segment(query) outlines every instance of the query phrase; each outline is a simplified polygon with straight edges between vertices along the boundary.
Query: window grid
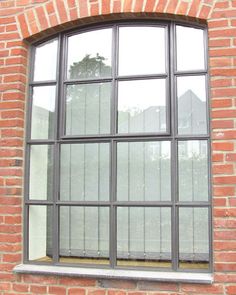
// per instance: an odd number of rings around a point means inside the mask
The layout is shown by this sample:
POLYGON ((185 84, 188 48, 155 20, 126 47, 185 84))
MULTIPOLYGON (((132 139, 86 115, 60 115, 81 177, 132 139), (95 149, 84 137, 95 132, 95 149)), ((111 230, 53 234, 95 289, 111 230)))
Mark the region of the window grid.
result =
MULTIPOLYGON (((117 227, 116 220, 116 213, 117 207, 127 206, 131 207, 150 207, 171 208, 171 237, 172 243, 171 247, 172 259, 172 269, 181 271, 178 266, 179 262, 178 244, 179 228, 178 222, 179 216, 178 212, 180 208, 190 207, 195 208, 208 208, 209 214, 209 226, 210 230, 209 237, 209 245, 211 245, 211 225, 210 200, 198 202, 188 202, 178 201, 177 197, 178 193, 178 180, 176 175, 178 175, 178 142, 185 140, 208 140, 208 162, 210 157, 209 136, 209 124, 207 119, 207 134, 203 135, 179 135, 177 132, 177 96, 176 81, 177 77, 200 75, 205 75, 207 81, 207 69, 204 71, 196 71, 178 72, 174 63, 177 59, 172 56, 176 52, 175 43, 175 24, 166 24, 166 43, 170 43, 165 47, 168 51, 166 61, 171 63, 167 66, 167 73, 159 75, 118 76, 117 62, 118 56, 118 29, 120 25, 116 25, 112 26, 113 30, 112 62, 112 77, 108 78, 75 80, 68 80, 64 77, 66 70, 66 66, 65 62, 66 52, 65 47, 67 35, 63 34, 59 35, 59 39, 57 63, 57 76, 55 81, 40 81, 34 82, 31 73, 30 94, 32 98, 32 90, 34 86, 57 85, 56 104, 56 114, 60 114, 55 121, 55 135, 54 139, 42 140, 32 140, 30 137, 30 128, 28 126, 27 141, 26 181, 25 186, 26 190, 25 213, 25 245, 28 245, 28 238, 29 232, 28 225, 29 205, 47 205, 53 208, 53 250, 53 263, 59 264, 58 232, 59 234, 59 208, 64 205, 69 206, 94 206, 99 207, 110 206, 110 259, 112 268, 121 268, 116 265, 116 231, 117 227), (123 202, 116 200, 117 158, 117 143, 124 142, 145 142, 152 141, 161 142, 165 140, 171 141, 171 166, 172 200, 168 201, 155 201, 157 202, 143 201, 138 202, 130 201, 123 202), (60 201, 59 196, 59 181, 60 175, 59 171, 60 151, 61 144, 86 143, 100 143, 106 142, 110 143, 110 201, 95 202, 83 201, 60 201), (118 93, 118 81, 131 81, 141 79, 156 79, 165 78, 167 82, 166 85, 166 120, 167 126, 166 133, 124 134, 115 133, 118 127, 117 109, 118 93), (78 84, 95 83, 98 82, 112 82, 111 106, 111 114, 115 119, 111 121, 111 135, 67 136, 64 134, 65 126, 65 90, 67 85, 78 84), (30 145, 45 145, 49 144, 54 146, 54 201, 29 200, 29 189, 27 184, 29 177, 30 145), (61 110, 59 113, 59 105, 58 96, 60 99, 61 110)), ((25 262, 32 263, 28 261, 28 247, 25 247, 24 253, 25 262)), ((32 109, 32 100, 30 100, 28 116, 28 122, 31 122, 30 114, 32 109)), ((210 188, 209 181, 210 169, 208 164, 208 183, 209 191, 208 195, 210 196, 210 188)), ((211 250, 210 255, 209 264, 211 269, 211 250)), ((139 24, 149 26, 147 22, 139 24)), ((208 110, 208 94, 206 100, 208 110)), ((160 24, 151 24, 149 25, 160 26, 160 24)), ((202 272, 205 270, 195 270, 198 272, 202 272)), ((205 65, 207 64, 205 55, 205 65)), ((166 269, 161 268, 162 271, 166 269)))

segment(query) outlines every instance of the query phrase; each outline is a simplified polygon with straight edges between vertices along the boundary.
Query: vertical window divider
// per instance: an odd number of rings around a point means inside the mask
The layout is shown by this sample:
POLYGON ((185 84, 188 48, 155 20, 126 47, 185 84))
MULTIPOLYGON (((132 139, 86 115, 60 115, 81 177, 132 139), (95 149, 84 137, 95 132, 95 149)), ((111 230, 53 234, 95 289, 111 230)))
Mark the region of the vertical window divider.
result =
POLYGON ((59 258, 59 240, 60 236, 59 223, 59 207, 57 204, 60 198, 60 147, 59 140, 62 134, 62 127, 64 124, 63 120, 60 119, 64 111, 64 86, 63 81, 65 66, 64 68, 65 60, 65 56, 64 52, 65 48, 65 37, 61 34, 59 34, 58 50, 57 61, 57 68, 56 77, 57 81, 56 90, 55 112, 56 116, 55 124, 54 143, 54 189, 53 194, 54 192, 53 199, 53 227, 52 232, 53 238, 52 236, 53 250, 54 248, 53 255, 53 262, 58 264, 59 258))
POLYGON ((110 179, 111 177, 110 186, 110 217, 109 215, 110 221, 110 232, 109 239, 110 264, 112 268, 115 268, 116 264, 117 248, 117 222, 116 218, 117 214, 117 209, 114 203, 116 199, 116 192, 117 166, 117 155, 116 157, 117 149, 117 143, 115 140, 111 140, 110 153, 110 179))
POLYGON ((176 205, 177 201, 178 188, 177 187, 178 179, 177 174, 178 176, 178 163, 177 159, 178 155, 177 142, 176 136, 177 128, 177 113, 176 106, 177 108, 176 97, 176 83, 174 74, 176 65, 176 48, 175 43, 176 45, 175 30, 175 24, 170 22, 169 49, 169 61, 170 89, 169 91, 171 107, 171 114, 170 118, 171 122, 171 166, 171 184, 172 206, 172 213, 171 215, 172 219, 172 223, 171 227, 172 231, 172 244, 171 242, 172 248, 172 268, 175 272, 178 268, 178 224, 178 209, 176 205))

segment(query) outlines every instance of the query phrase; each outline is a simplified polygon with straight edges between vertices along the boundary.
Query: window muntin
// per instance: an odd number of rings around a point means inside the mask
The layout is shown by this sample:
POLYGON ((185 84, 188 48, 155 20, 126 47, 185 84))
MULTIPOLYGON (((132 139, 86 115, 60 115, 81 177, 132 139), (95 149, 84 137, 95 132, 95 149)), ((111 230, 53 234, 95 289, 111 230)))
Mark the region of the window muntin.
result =
MULTIPOLYGON (((210 213, 205 214, 204 224, 207 232, 201 240, 198 233, 201 226, 195 219, 204 212, 210 212, 209 181, 209 139, 207 114, 206 67, 183 70, 174 68, 181 52, 173 41, 181 43, 180 35, 176 34, 176 28, 192 29, 181 25, 159 24, 144 25, 138 23, 134 25, 114 25, 89 31, 61 35, 57 51, 65 53, 62 59, 58 58, 57 64, 60 74, 56 80, 36 81, 32 80, 30 87, 35 89, 46 86, 56 86, 55 115, 47 106, 46 121, 56 116, 49 125, 54 127, 54 135, 42 135, 28 132, 28 150, 43 146, 53 151, 53 156, 48 154, 38 161, 31 157, 30 167, 36 166, 27 170, 29 179, 33 178, 36 186, 37 178, 33 171, 42 170, 47 180, 44 186, 40 186, 36 197, 31 197, 26 188, 26 216, 27 220, 26 235, 33 235, 32 231, 35 220, 30 211, 32 206, 38 207, 38 214, 44 218, 42 237, 34 250, 36 254, 31 254, 32 240, 26 242, 26 260, 35 263, 50 263, 88 265, 100 265, 104 267, 121 268, 150 268, 174 270, 189 269, 208 271, 211 263, 210 247, 211 233, 210 213), (120 59, 124 58, 119 52, 123 46, 120 37, 126 31, 145 29, 145 31, 158 32, 154 43, 161 40, 160 52, 165 51, 165 56, 156 67, 150 61, 143 66, 145 55, 139 50, 142 61, 135 72, 124 69, 124 77, 120 71, 120 59), (182 133, 184 124, 190 125, 188 118, 181 121, 181 117, 184 112, 178 100, 188 91, 201 92, 200 98, 204 106, 204 118, 201 129, 186 128, 182 133), (130 113, 122 131, 121 124, 121 106, 128 102, 131 114, 135 113, 135 100, 138 104, 139 123, 130 124, 130 113), (108 43, 106 50, 100 45, 90 48, 92 40, 97 34, 103 36, 108 43), (184 81, 202 81, 197 89, 190 85, 188 90, 184 81), (148 108, 154 108, 162 114, 152 116, 144 114, 148 108), (188 226, 185 215, 194 221, 188 229, 188 237, 184 237, 184 228, 188 226), (188 169, 189 185, 184 182, 185 175, 182 167, 187 165, 188 169), (83 55, 87 56, 86 66, 80 67, 83 55), (50 208, 51 218, 45 218, 45 208, 50 208), (106 74, 96 66, 105 63, 106 74), (75 51, 82 39, 85 44, 77 51, 75 51), (96 48, 100 53, 99 57, 95 54, 96 48), (70 52, 83 52, 78 55, 70 52), (200 192, 196 186, 203 187, 200 192), (193 245, 186 248, 185 243, 193 245), (103 60, 101 54, 107 55, 103 60), (164 34, 164 40, 159 36, 164 34), (198 144, 199 151, 195 152, 198 144), (199 172, 203 167, 204 173, 199 172)), ((199 42, 205 45, 204 28, 194 28, 202 38, 199 42)), ((34 116, 30 125, 39 126, 38 119, 34 116)), ((30 112, 32 113, 36 104, 32 95, 30 112)), ((199 111, 193 107, 189 109, 192 113, 199 111)), ((37 61, 33 66, 38 68, 37 61)))

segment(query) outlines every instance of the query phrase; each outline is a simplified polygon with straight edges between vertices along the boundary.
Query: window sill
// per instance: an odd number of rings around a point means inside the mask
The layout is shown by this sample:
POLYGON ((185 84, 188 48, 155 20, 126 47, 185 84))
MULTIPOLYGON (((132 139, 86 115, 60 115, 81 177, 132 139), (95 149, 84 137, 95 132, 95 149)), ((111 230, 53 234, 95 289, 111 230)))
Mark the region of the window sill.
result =
POLYGON ((208 273, 175 272, 168 272, 146 271, 126 270, 122 270, 114 269, 116 270, 107 269, 95 268, 97 269, 85 268, 68 267, 58 266, 35 265, 25 264, 20 264, 15 267, 13 271, 19 274, 28 274, 51 275, 70 276, 77 277, 96 278, 117 279, 140 280, 154 281, 167 282, 179 282, 192 283, 211 284, 213 281, 213 275, 208 273))

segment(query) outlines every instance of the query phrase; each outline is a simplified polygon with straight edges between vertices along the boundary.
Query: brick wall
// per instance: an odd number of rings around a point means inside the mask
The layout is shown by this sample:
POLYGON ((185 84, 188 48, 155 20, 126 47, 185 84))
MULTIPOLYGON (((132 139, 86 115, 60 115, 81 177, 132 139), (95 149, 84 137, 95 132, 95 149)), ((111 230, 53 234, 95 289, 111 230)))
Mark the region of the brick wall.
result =
POLYGON ((232 0, 85 0, 1 0, 0 5, 0 294, 8 295, 13 294, 41 294, 112 295, 130 295, 161 294, 165 295, 204 294, 236 294, 236 199, 235 195, 236 177, 236 1, 232 0), (191 20, 207 22, 209 29, 209 52, 211 105, 213 194, 214 260, 214 281, 213 285, 138 282, 132 281, 102 280, 29 275, 15 275, 12 271, 13 267, 22 261, 22 215, 24 147, 25 108, 27 96, 27 74, 28 42, 42 38, 61 30, 73 27, 81 23, 89 23, 107 19, 133 18, 137 16, 191 20))

